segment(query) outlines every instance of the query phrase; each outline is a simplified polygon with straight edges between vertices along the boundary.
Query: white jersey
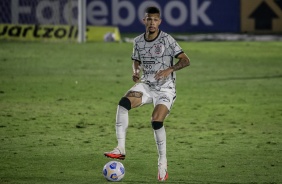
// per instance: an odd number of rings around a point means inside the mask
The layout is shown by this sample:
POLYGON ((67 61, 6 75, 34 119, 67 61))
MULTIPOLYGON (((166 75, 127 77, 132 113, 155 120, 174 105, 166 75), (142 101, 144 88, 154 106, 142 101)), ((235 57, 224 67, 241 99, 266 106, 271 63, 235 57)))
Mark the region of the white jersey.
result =
POLYGON ((164 79, 159 80, 155 80, 154 76, 158 71, 167 69, 173 65, 173 58, 178 56, 179 54, 183 53, 182 49, 173 37, 163 31, 159 31, 158 36, 153 40, 149 41, 145 39, 145 33, 140 35, 134 39, 133 51, 132 56, 132 60, 136 60, 140 62, 142 73, 141 82, 148 84, 149 86, 158 90, 167 88, 171 89, 175 88, 176 77, 175 72, 172 72, 171 75, 164 79))

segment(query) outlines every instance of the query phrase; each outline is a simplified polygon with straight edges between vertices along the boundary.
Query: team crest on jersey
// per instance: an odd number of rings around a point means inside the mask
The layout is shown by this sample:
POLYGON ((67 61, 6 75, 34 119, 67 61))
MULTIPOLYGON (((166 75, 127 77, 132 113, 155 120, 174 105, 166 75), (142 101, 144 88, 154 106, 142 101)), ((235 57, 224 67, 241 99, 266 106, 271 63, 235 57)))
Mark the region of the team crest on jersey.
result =
POLYGON ((154 50, 153 48, 154 55, 158 55, 158 56, 162 55, 162 54, 164 50, 164 46, 161 44, 156 44, 158 45, 154 45, 154 50))

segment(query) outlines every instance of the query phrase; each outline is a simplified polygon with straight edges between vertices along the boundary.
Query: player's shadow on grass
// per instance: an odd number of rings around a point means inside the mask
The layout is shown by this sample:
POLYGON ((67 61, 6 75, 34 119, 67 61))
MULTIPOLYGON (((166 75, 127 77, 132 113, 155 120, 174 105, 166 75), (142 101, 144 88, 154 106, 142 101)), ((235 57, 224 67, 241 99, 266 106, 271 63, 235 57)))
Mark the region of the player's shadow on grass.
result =
MULTIPOLYGON (((210 182, 198 181, 186 180, 188 181, 178 180, 172 180, 168 179, 167 181, 164 181, 164 183, 169 184, 204 184, 208 183, 217 184, 235 184, 232 182, 218 182, 214 181, 210 182)), ((158 184, 161 182, 157 181, 138 181, 134 180, 136 181, 124 181, 124 183, 129 184, 141 183, 144 184, 158 184)))
POLYGON ((221 79, 215 79, 215 81, 223 81, 238 80, 249 80, 264 79, 269 79, 282 78, 282 75, 274 75, 270 76, 265 76, 249 77, 233 77, 221 79))

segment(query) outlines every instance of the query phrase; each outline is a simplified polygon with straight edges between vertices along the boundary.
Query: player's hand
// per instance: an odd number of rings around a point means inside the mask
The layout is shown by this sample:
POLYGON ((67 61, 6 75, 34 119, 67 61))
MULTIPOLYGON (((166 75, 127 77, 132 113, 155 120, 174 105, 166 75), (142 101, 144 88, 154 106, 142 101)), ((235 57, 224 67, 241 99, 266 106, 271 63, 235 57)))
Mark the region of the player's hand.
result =
POLYGON ((132 78, 135 83, 139 81, 140 77, 139 73, 133 73, 132 78))
POLYGON ((156 80, 160 80, 165 78, 169 76, 173 71, 173 69, 171 68, 166 68, 168 69, 158 71, 154 77, 156 80))

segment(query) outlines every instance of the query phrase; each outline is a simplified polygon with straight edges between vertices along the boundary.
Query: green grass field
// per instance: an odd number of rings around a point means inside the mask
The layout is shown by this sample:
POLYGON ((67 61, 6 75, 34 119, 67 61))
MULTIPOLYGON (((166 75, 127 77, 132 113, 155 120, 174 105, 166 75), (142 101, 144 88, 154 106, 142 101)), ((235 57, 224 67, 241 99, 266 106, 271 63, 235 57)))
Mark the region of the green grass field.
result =
MULTIPOLYGON (((0 184, 98 184, 109 183, 102 177, 102 167, 110 160, 102 155, 104 151, 108 151, 116 146, 115 131, 115 114, 117 104, 123 94, 134 84, 131 80, 131 58, 132 43, 88 43, 84 44, 68 43, 45 43, 1 42, 0 49, 0 184)), ((169 180, 165 183, 210 184, 246 183, 282 184, 282 42, 193 42, 187 43, 179 42, 191 59, 191 66, 177 72, 177 99, 170 115, 166 121, 169 180)), ((140 183, 157 184, 157 153, 150 121, 152 106, 148 105, 130 111, 130 122, 127 139, 127 158, 122 162, 127 170, 122 183, 140 183)))

